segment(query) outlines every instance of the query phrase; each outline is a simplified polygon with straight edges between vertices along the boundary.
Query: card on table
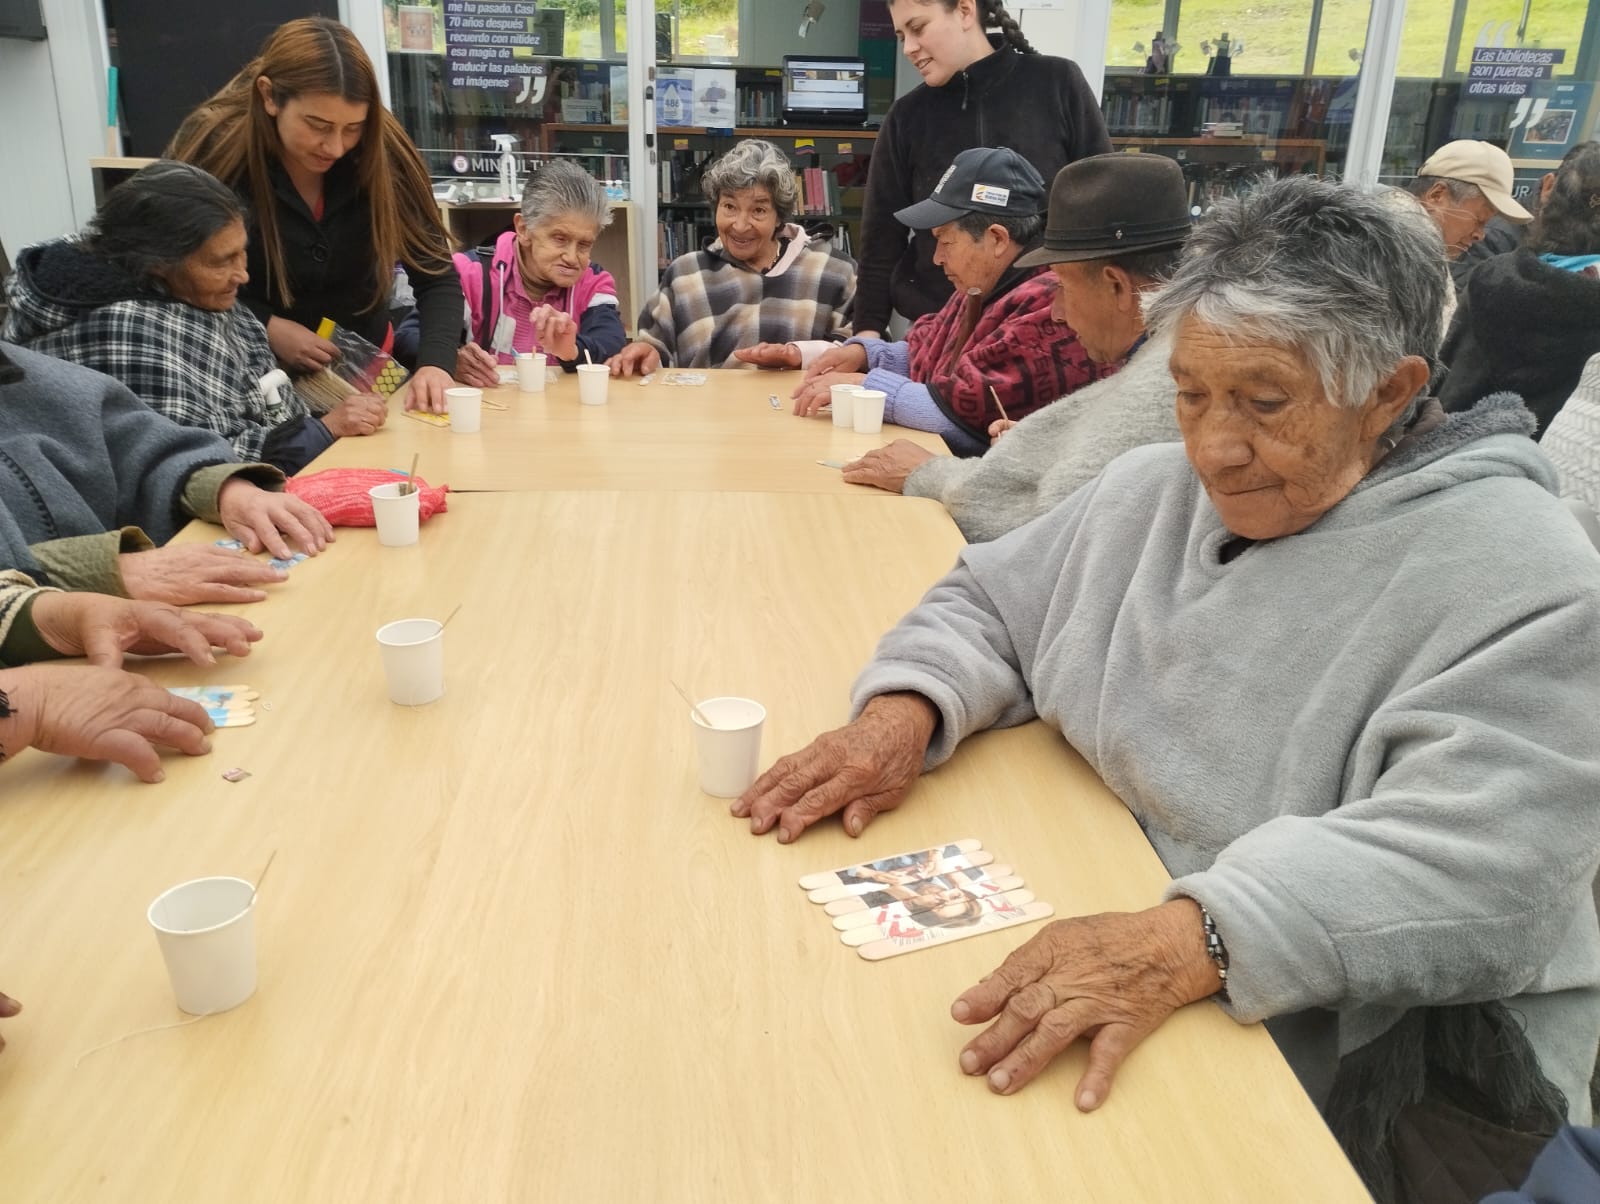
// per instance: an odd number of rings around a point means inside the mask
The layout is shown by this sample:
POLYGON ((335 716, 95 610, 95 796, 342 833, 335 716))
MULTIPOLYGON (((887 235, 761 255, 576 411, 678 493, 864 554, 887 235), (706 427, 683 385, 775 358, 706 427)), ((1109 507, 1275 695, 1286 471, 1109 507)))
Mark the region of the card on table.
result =
POLYGON ((250 726, 255 722, 254 702, 260 693, 244 685, 169 687, 169 692, 176 696, 196 703, 206 710, 208 717, 217 728, 250 726))
POLYGON ((308 558, 307 553, 299 552, 288 558, 271 558, 268 563, 271 568, 282 571, 287 571, 308 558))
MULTIPOLYGON (((903 905, 894 905, 880 910, 884 917, 881 923, 859 924, 840 930, 840 941, 849 946, 856 947, 894 936, 906 939, 925 931, 959 931, 979 924, 987 915, 1008 913, 1035 900, 1032 892, 1021 887, 986 898, 969 896, 959 904, 933 911, 907 911, 903 905)), ((868 919, 875 919, 879 912, 868 912, 868 919)))
POLYGON ((807 891, 840 884, 852 884, 866 880, 868 872, 901 872, 919 865, 932 865, 938 861, 976 852, 982 848, 982 842, 974 838, 966 838, 938 846, 885 857, 875 861, 840 867, 836 869, 807 874, 800 878, 799 885, 807 891))
POLYGON ((448 414, 441 414, 420 410, 407 409, 403 411, 406 417, 438 427, 445 428, 450 427, 448 414))
POLYGON ((698 386, 704 385, 708 379, 705 373, 700 372, 672 371, 666 373, 662 378, 662 384, 667 385, 698 386))
POLYGON ((985 932, 1045 919, 1055 913, 1050 904, 1035 900, 1001 909, 999 897, 986 902, 995 905, 995 910, 987 910, 977 922, 967 927, 945 927, 921 928, 914 924, 904 925, 899 921, 892 921, 881 939, 870 941, 857 947, 858 955, 867 960, 876 961, 936 944, 959 940, 985 932))

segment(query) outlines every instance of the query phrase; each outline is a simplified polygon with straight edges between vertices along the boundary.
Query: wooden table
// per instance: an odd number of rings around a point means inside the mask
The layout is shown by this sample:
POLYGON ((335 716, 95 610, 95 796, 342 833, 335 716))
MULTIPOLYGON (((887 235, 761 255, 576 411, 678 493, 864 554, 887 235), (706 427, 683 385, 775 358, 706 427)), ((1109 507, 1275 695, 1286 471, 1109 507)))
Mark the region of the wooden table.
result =
POLYGON ((1035 928, 994 933, 872 965, 845 947, 795 883, 801 873, 971 835, 1004 856, 1060 914, 1148 906, 1166 878, 1130 815, 1056 735, 1039 724, 978 737, 857 842, 827 823, 791 847, 755 837, 696 787, 689 721, 668 683, 766 701, 768 761, 845 718, 846 687, 880 635, 954 557, 961 539, 934 502, 890 497, 590 491, 456 496, 412 549, 379 549, 371 531, 349 531, 249 613, 268 633, 253 657, 206 671, 163 662, 149 671, 165 683, 247 681, 266 702, 255 727, 219 732, 209 758, 168 758, 164 785, 27 751, 6 766, 0 809, 0 986, 25 1001, 0 1058, 0 1158, 8 1199, 20 1201, 762 1201, 771 1200, 1356 1201, 1367 1197, 1263 1030, 1238 1026, 1209 1004, 1187 1008, 1135 1052, 1101 1111, 1080 1116, 1071 1104, 1081 1046, 1015 1098, 998 1098, 955 1065, 964 1036, 947 1004, 1035 928), (179 1019, 144 911, 156 893, 193 875, 255 875, 273 849, 278 857, 258 904, 261 990, 238 1010, 80 1055, 117 1036, 179 1019), (387 703, 372 633, 385 620, 443 613, 465 600, 446 637, 447 694, 415 711, 387 703), (254 775, 234 785, 219 776, 233 765, 254 775))
POLYGON ((833 427, 830 418, 795 417, 789 395, 802 378, 799 372, 709 370, 704 386, 669 386, 662 371, 646 386, 636 379, 613 378, 606 406, 585 406, 579 403, 576 376, 564 373, 541 394, 523 394, 512 384, 484 394, 506 405, 505 411, 484 406, 481 433, 462 435, 403 416, 399 402, 391 402, 388 424, 374 436, 341 439, 304 471, 333 467, 409 467, 413 453, 421 453, 420 473, 427 481, 460 490, 570 489, 717 490, 881 495, 881 490, 845 484, 838 470, 817 464, 818 460, 847 461, 897 438, 908 438, 940 454, 948 454, 942 438, 888 425, 876 436, 833 427), (768 398, 776 395, 782 408, 773 409, 768 398))

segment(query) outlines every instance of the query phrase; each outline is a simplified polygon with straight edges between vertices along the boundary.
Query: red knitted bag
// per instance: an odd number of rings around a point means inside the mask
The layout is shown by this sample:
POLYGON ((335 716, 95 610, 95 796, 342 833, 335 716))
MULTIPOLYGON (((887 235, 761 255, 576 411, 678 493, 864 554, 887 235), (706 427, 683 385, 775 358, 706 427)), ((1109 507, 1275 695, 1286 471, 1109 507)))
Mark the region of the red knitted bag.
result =
MULTIPOLYGON (((286 490, 314 507, 335 526, 370 527, 376 525, 369 489, 403 479, 404 474, 390 469, 345 469, 330 469, 288 479, 286 490)), ((418 476, 415 481, 420 493, 419 503, 420 519, 425 522, 432 514, 447 509, 448 486, 432 487, 418 476)))

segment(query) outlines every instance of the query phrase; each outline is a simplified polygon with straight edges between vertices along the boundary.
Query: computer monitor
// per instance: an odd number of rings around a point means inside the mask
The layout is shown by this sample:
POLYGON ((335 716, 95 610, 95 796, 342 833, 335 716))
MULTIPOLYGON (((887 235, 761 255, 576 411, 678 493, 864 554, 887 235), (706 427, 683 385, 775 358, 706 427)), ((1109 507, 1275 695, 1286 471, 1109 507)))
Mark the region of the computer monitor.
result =
POLYGON ((782 79, 783 120, 789 125, 859 126, 865 124, 867 116, 866 61, 860 57, 796 56, 784 57, 782 79))

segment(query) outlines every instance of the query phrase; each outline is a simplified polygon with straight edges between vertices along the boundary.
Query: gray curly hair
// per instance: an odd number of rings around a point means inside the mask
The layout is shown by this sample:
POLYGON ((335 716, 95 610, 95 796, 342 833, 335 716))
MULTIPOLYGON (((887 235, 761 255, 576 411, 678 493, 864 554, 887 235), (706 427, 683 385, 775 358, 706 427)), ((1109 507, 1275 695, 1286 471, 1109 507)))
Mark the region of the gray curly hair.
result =
POLYGON ((611 223, 612 215, 603 189, 593 177, 576 164, 567 160, 551 159, 529 175, 521 198, 520 211, 525 224, 533 226, 568 213, 592 220, 603 230, 611 223))
POLYGON ((1316 372, 1330 402, 1357 408, 1408 355, 1433 360, 1440 345, 1442 308, 1449 285, 1443 243, 1438 230, 1419 206, 1394 206, 1376 195, 1302 175, 1268 182, 1245 195, 1220 202, 1195 228, 1171 281, 1144 301, 1144 315, 1152 332, 1174 329, 1190 315, 1213 327, 1256 337, 1301 352, 1316 372))
POLYGON ((794 178, 794 169, 787 157, 771 143, 758 139, 749 139, 739 143, 708 167, 702 176, 702 191, 714 208, 723 194, 757 186, 764 188, 771 197, 780 227, 791 220, 798 208, 798 194, 794 178))

